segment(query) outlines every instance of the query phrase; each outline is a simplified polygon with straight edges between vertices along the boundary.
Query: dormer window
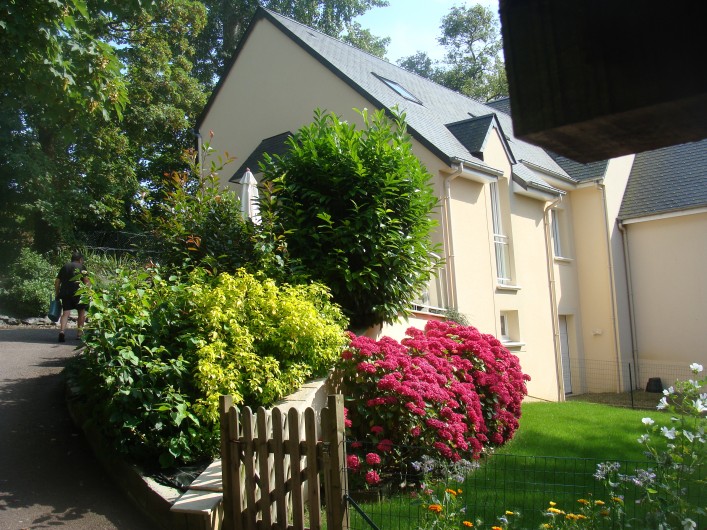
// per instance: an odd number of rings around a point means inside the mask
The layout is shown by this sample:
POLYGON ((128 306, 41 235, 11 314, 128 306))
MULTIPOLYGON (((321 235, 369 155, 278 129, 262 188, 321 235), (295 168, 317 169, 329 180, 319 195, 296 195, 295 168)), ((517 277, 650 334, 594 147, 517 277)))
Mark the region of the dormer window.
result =
POLYGON ((422 105, 421 101, 403 86, 396 82, 378 75, 374 73, 377 78, 383 82, 401 96, 406 99, 416 103, 422 105))

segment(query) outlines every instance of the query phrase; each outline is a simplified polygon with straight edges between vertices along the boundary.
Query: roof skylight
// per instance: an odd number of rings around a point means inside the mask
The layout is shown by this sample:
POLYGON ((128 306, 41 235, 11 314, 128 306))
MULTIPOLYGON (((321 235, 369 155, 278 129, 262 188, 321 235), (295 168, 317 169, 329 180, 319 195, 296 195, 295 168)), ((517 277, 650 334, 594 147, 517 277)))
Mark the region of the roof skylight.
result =
POLYGON ((414 95, 404 87, 398 83, 389 79, 383 77, 374 73, 374 75, 401 96, 406 99, 414 102, 418 104, 422 105, 422 101, 414 95))

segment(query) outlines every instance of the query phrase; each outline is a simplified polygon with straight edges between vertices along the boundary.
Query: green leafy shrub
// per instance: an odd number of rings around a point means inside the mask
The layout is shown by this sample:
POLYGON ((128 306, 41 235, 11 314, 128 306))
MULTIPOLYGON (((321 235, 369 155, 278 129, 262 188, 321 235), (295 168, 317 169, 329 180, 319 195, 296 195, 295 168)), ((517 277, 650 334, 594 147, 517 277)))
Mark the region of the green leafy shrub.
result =
MULTIPOLYGON (((211 162, 208 172, 203 177, 195 159, 195 153, 190 151, 186 154, 190 167, 189 171, 166 173, 157 194, 146 200, 153 206, 145 210, 145 228, 152 234, 156 254, 154 258, 164 265, 180 269, 201 266, 217 271, 233 272, 239 268, 245 268, 252 272, 261 270, 262 253, 256 244, 255 227, 250 220, 244 220, 240 208, 240 201, 232 190, 218 188, 218 172, 230 159, 223 160, 219 158, 211 162)), ((210 151, 206 145, 204 155, 210 151)))
POLYGON ((435 225, 429 216, 437 202, 429 182, 431 177, 413 153, 403 114, 388 120, 383 111, 370 115, 364 109, 361 113, 365 126, 362 130, 332 114, 317 112, 313 123, 304 127, 288 140, 290 150, 283 156, 266 157, 263 169, 265 180, 272 183, 272 193, 265 194, 260 203, 260 211, 274 241, 284 240, 287 258, 295 276, 303 275, 330 287, 335 303, 340 304, 353 329, 396 320, 402 314, 407 314, 411 302, 426 285, 437 263, 430 255, 438 249, 431 241, 430 234, 435 225))
POLYGON ((118 270, 139 267, 140 262, 136 255, 129 252, 111 251, 98 250, 91 248, 79 249, 84 258, 84 263, 90 275, 94 287, 103 288, 113 281, 116 276, 118 270))
POLYGON ((214 454, 218 446, 218 394, 232 393, 236 403, 266 406, 296 389, 309 377, 324 374, 333 363, 345 342, 343 318, 339 310, 330 304, 328 292, 321 286, 278 287, 270 280, 259 280, 244 271, 214 275, 202 268, 165 277, 159 267, 146 270, 120 271, 114 281, 101 290, 88 290, 91 302, 85 336, 87 348, 80 361, 78 381, 96 420, 117 449, 145 462, 158 459, 164 465, 192 462, 214 454))
POLYGON ((16 316, 21 317, 45 315, 48 309, 50 297, 54 296, 54 282, 58 269, 49 262, 43 255, 24 247, 9 268, 7 277, 3 280, 3 285, 0 289, 0 299, 4 308, 16 316))

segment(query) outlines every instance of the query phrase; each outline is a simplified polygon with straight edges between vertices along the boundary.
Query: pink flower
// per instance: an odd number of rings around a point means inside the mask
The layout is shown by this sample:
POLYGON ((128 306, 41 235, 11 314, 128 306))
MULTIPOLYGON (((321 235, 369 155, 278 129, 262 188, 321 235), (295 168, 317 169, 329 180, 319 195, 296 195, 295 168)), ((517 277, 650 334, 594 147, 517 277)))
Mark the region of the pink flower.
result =
POLYGON ((380 477, 376 471, 372 470, 371 470, 366 473, 365 479, 368 485, 374 485, 379 484, 381 480, 380 477))
POLYGON ((369 465, 375 465, 380 464, 381 460, 380 456, 378 454, 374 453, 371 452, 366 455, 366 463, 369 465))
POLYGON ((361 442, 374 442, 384 434, 388 437, 377 445, 377 453, 392 451, 394 444, 414 444, 417 437, 432 443, 441 456, 448 459, 477 458, 486 445, 500 445, 511 438, 517 429, 528 377, 522 373, 520 362, 493 336, 480 333, 476 328, 451 322, 429 321, 423 330, 410 328, 405 339, 399 342, 386 337, 378 341, 349 334, 350 344, 339 360, 337 369, 357 406, 351 409, 353 424, 351 435, 360 437, 361 442))
POLYGON ((348 469, 350 469, 355 472, 360 468, 360 460, 358 456, 356 455, 348 455, 347 458, 347 465, 348 469))
POLYGON ((377 369, 376 370, 376 366, 368 362, 362 362, 358 364, 357 368, 359 372, 371 374, 375 374, 377 369))
POLYGON ((383 452, 387 452, 392 450, 394 444, 393 443, 390 439, 384 439, 379 442, 376 447, 379 451, 383 452))
POLYGON ((363 445, 363 443, 359 441, 356 441, 351 443, 351 448, 353 449, 357 449, 362 447, 363 445))

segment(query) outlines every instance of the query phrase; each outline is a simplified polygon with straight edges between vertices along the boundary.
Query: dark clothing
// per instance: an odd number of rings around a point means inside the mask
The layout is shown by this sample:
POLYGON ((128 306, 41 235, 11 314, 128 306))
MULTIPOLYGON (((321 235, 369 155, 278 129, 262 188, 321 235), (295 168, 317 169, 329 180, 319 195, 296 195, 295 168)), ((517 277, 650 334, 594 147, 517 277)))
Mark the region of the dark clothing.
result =
POLYGON ((79 287, 87 275, 87 271, 81 263, 75 262, 68 262, 62 267, 57 275, 60 283, 59 293, 59 297, 62 301, 63 311, 75 309, 86 309, 88 305, 80 303, 80 297, 76 294, 79 287))
POLYGON ((64 311, 84 309, 88 308, 87 304, 80 303, 80 296, 74 296, 72 297, 65 297, 61 298, 62 306, 62 310, 64 311))

